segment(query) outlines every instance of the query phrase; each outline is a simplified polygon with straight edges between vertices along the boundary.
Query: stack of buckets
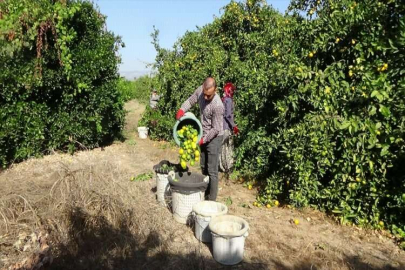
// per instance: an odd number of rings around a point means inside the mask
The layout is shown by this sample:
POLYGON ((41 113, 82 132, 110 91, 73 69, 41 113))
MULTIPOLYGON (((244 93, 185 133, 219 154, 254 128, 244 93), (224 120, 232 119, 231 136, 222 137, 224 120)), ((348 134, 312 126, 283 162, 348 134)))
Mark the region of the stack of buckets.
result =
POLYGON ((225 265, 235 265, 243 260, 245 239, 248 235, 249 225, 245 220, 239 217, 231 215, 227 215, 228 209, 224 204, 212 201, 203 201, 193 205, 193 211, 195 214, 195 237, 202 242, 208 243, 212 242, 213 254, 214 259, 218 262, 225 265))
MULTIPOLYGON (((157 174, 160 172, 157 182, 159 186, 158 192, 163 194, 157 194, 158 201, 163 205, 166 205, 165 198, 169 192, 172 198, 172 210, 174 219, 178 222, 185 224, 189 222, 191 217, 193 217, 195 237, 201 242, 212 243, 214 259, 218 262, 225 265, 235 265, 243 260, 245 239, 248 235, 249 225, 245 220, 237 216, 229 215, 227 206, 221 203, 212 201, 204 201, 204 191, 208 183, 209 178, 199 174, 187 172, 166 172, 162 175, 162 171, 154 170, 157 174), (194 190, 181 190, 180 182, 182 178, 190 180, 199 179, 200 183, 193 182, 191 185, 198 187, 194 190), (166 186, 162 188, 162 184, 166 186), (162 180, 163 175, 165 179, 162 180)), ((198 142, 202 136, 202 127, 200 122, 193 113, 187 112, 181 119, 177 121, 173 128, 173 136, 176 143, 180 146, 180 142, 177 136, 177 130, 181 129, 184 125, 192 125, 199 131, 198 142)))

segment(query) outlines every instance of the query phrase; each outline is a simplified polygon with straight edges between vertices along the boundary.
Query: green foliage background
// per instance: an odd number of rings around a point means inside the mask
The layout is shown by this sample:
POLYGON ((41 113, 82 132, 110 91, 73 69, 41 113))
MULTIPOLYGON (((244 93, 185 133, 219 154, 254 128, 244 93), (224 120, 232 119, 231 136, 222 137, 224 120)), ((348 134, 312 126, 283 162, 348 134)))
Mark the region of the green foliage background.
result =
POLYGON ((0 165, 4 165, 31 157, 40 155, 52 149, 56 149, 73 151, 80 147, 92 148, 110 141, 120 133, 124 120, 123 101, 117 90, 118 77, 117 66, 120 60, 116 53, 121 44, 120 38, 105 30, 105 17, 96 10, 91 2, 76 0, 59 1, 43 0, 5 0, 0 2, 0 165))
POLYGON ((143 121, 156 124, 149 127, 153 138, 167 139, 176 112, 184 100, 209 76, 214 76, 221 87, 228 81, 235 83, 238 89, 234 98, 236 105, 236 121, 242 132, 236 142, 236 168, 259 183, 261 191, 257 199, 260 204, 273 204, 274 198, 299 207, 311 206, 335 215, 343 222, 379 228, 388 226, 400 240, 405 237, 405 143, 405 62, 405 2, 398 0, 371 1, 367 0, 293 0, 286 15, 282 15, 262 1, 250 0, 244 3, 232 2, 224 7, 224 14, 211 23, 192 32, 188 32, 176 42, 170 51, 159 46, 157 30, 152 35, 157 52, 156 64, 158 87, 164 94, 160 112, 145 114, 143 121))
POLYGON ((120 78, 118 85, 118 89, 124 101, 129 101, 127 100, 135 99, 139 101, 144 104, 149 103, 150 96, 154 85, 154 78, 146 75, 138 78, 134 80, 128 80, 124 78, 120 78))

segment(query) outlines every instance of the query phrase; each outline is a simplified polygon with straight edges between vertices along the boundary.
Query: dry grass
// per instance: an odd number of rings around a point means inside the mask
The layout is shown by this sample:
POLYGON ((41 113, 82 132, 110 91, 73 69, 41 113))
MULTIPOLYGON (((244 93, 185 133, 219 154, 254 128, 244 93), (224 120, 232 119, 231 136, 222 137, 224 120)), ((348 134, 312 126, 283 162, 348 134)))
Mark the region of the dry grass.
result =
MULTIPOLYGON (((136 182, 129 181, 134 172, 108 153, 87 151, 82 152, 73 159, 65 155, 48 156, 41 160, 31 160, 21 164, 3 173, 2 178, 0 205, 0 245, 2 253, 0 267, 13 265, 40 251, 42 246, 30 242, 30 235, 49 234, 49 244, 53 259, 50 269, 229 269, 218 264, 213 260, 209 247, 198 242, 193 235, 193 229, 173 221, 169 210, 158 205, 152 191, 155 185, 154 181, 136 182), (17 241, 23 242, 16 246, 17 241)), ((294 214, 280 208, 265 212, 255 209, 242 208, 236 205, 236 197, 239 192, 241 196, 247 192, 235 184, 226 190, 234 195, 235 203, 229 208, 232 212, 246 219, 251 224, 251 231, 246 243, 246 258, 242 264, 232 267, 234 269, 385 269, 373 266, 374 262, 368 263, 351 251, 350 247, 341 246, 342 241, 332 242, 334 230, 340 234, 344 232, 344 228, 328 223, 321 214, 312 215, 314 225, 306 227, 304 222, 297 228, 288 225, 286 218, 294 214), (323 229, 327 234, 315 237, 323 229)), ((362 244, 357 238, 353 238, 359 248, 362 244)), ((399 269, 403 265, 391 268, 387 263, 387 269, 399 269)), ((346 237, 350 241, 349 236, 337 235, 339 239, 346 237)), ((121 148, 113 151, 124 152, 121 148)))
MULTIPOLYGON (((167 245, 181 234, 179 230, 180 225, 173 222, 166 222, 166 218, 171 218, 170 213, 153 202, 153 194, 150 190, 153 185, 151 181, 135 183, 122 180, 130 178, 130 174, 121 170, 118 164, 104 160, 100 162, 97 157, 92 157, 89 151, 86 159, 93 159, 94 163, 89 162, 85 163, 77 162, 73 164, 62 162, 43 168, 36 167, 35 171, 49 172, 48 178, 34 179, 25 184, 10 178, 0 190, 0 194, 8 194, 0 198, 0 226, 1 244, 7 248, 4 253, 10 255, 2 260, 9 265, 20 261, 35 250, 20 251, 16 255, 14 243, 22 231, 29 235, 34 232, 45 231, 49 233, 54 260, 52 267, 56 269, 122 269, 126 268, 137 269, 158 269, 162 262, 169 269, 181 269, 180 264, 184 264, 184 269, 190 269, 193 265, 199 268, 199 250, 173 250, 174 246, 167 245), (180 234, 173 233, 178 230, 180 234)), ((20 179, 30 179, 31 170, 20 170, 20 179)))

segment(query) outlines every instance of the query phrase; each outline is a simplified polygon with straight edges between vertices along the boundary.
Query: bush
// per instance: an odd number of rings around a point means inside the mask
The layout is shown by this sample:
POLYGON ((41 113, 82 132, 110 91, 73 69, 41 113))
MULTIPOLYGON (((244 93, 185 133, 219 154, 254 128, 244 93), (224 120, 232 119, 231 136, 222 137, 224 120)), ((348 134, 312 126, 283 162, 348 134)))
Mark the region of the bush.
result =
POLYGON ((94 8, 92 3, 86 1, 14 0, 0 1, 0 124, 0 164, 4 166, 27 158, 40 155, 52 149, 56 149, 73 151, 80 147, 92 148, 110 141, 120 134, 124 119, 123 102, 117 90, 117 66, 119 62, 116 52, 121 44, 120 38, 105 30, 105 17, 94 8))
POLYGON ((149 133, 150 133, 149 137, 154 140, 164 140, 169 141, 173 139, 173 127, 175 123, 175 119, 169 115, 163 115, 159 109, 153 109, 148 106, 142 116, 142 117, 138 123, 138 126, 144 126, 149 127, 149 133))
POLYGON ((236 169, 259 180, 261 192, 257 199, 259 203, 268 204, 277 199, 299 207, 312 206, 337 216, 342 223, 351 223, 379 228, 387 226, 400 238, 405 238, 405 183, 404 178, 405 150, 405 81, 404 77, 405 31, 405 3, 399 0, 371 1, 330 0, 326 1, 298 0, 293 1, 287 14, 281 15, 263 2, 250 0, 245 3, 232 2, 226 6, 224 14, 209 24, 193 32, 188 32, 176 42, 172 50, 159 48, 157 31, 152 35, 157 52, 156 64, 158 85, 164 92, 162 115, 173 116, 181 104, 207 76, 214 76, 221 87, 227 81, 234 82, 239 87, 235 95, 236 109, 236 121, 242 131, 236 142, 236 169))

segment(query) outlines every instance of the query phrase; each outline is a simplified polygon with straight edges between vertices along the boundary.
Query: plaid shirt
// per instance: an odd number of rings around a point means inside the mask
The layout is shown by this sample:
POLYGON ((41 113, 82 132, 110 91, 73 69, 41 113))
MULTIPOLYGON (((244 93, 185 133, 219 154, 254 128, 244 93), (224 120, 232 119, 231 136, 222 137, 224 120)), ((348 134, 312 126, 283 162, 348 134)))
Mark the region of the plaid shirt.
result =
POLYGON ((208 143, 217 136, 222 136, 224 132, 223 127, 224 111, 224 107, 221 99, 217 93, 211 101, 206 101, 203 94, 202 85, 197 88, 195 92, 182 104, 181 109, 186 112, 194 105, 198 102, 200 107, 201 121, 203 129, 203 142, 208 143))

